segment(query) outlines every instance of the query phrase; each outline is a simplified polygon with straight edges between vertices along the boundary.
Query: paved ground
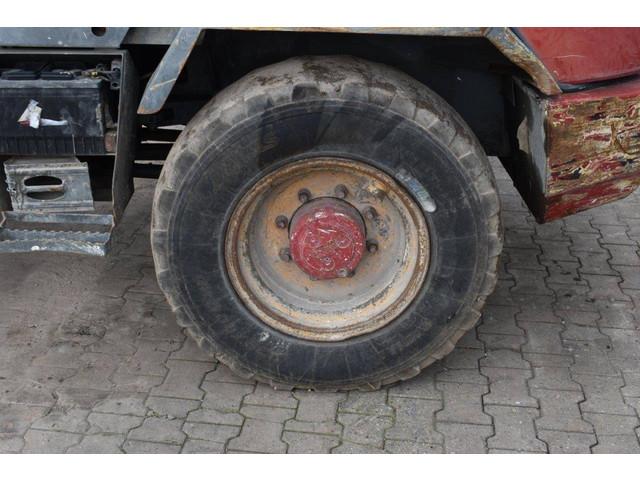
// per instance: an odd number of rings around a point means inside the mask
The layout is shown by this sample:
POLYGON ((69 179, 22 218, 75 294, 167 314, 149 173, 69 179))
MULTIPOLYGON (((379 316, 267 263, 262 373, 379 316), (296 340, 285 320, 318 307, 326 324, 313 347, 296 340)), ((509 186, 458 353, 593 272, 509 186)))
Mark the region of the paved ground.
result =
POLYGON ((149 213, 153 182, 140 182, 110 259, 45 254, 2 256, 0 264, 0 452, 10 452, 444 452, 639 452, 640 420, 640 193, 623 201, 544 226, 538 226, 524 208, 503 171, 498 169, 507 239, 498 288, 490 298, 482 322, 451 355, 413 380, 376 393, 322 394, 303 391, 280 392, 242 380, 204 356, 178 328, 157 287, 148 243, 149 213))

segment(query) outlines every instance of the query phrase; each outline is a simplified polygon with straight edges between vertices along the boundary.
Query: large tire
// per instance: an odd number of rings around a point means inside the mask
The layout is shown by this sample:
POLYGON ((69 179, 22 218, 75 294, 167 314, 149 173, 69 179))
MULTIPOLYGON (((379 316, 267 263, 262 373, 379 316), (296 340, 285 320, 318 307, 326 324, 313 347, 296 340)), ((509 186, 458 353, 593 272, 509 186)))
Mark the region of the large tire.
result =
POLYGON ((196 341, 237 373, 277 386, 337 390, 375 388, 417 375, 424 367, 450 353, 458 339, 476 324, 486 297, 495 287, 497 259, 502 247, 499 219, 499 200, 489 162, 471 130, 449 105, 421 83, 389 67, 349 57, 301 57, 256 70, 218 94, 186 127, 169 155, 156 189, 151 232, 153 252, 159 284, 176 314, 180 325, 186 328, 196 341), (236 293, 225 266, 225 235, 230 216, 244 193, 270 170, 300 159, 328 155, 359 160, 382 170, 415 196, 426 190, 436 204, 435 212, 424 211, 431 244, 429 271, 414 299, 394 320, 376 330, 338 341, 320 341, 288 335, 255 317, 236 293), (411 180, 397 173, 409 172, 411 180))

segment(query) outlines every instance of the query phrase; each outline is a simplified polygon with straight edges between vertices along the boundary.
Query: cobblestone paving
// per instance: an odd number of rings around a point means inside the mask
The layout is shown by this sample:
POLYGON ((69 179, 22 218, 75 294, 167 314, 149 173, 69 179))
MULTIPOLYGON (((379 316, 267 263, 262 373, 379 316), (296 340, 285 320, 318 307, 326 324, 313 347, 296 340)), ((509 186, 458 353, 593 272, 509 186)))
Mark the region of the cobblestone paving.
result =
POLYGON ((177 326, 156 284, 148 237, 152 181, 141 182, 114 244, 113 256, 104 259, 45 254, 2 256, 0 262, 0 452, 267 452, 402 453, 479 452, 640 452, 640 255, 640 193, 615 204, 546 225, 538 226, 527 212, 503 171, 495 164, 502 199, 506 241, 497 289, 488 302, 481 322, 447 358, 424 371, 419 377, 377 393, 345 393, 281 392, 243 380, 206 358, 177 326))

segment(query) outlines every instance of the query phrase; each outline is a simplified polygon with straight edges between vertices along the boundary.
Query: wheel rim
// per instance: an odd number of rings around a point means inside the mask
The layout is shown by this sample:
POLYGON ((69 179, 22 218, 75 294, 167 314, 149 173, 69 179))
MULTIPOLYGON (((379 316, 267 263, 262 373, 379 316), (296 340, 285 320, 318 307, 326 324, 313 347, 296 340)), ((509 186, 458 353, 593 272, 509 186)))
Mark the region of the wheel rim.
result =
POLYGON ((281 167, 260 179, 243 195, 230 218, 225 239, 225 261, 230 280, 239 297, 255 316, 277 330, 301 338, 317 341, 338 341, 378 330, 395 319, 414 299, 424 282, 429 265, 429 233, 422 210, 404 188, 382 171, 365 163, 337 158, 322 157, 300 161, 281 167))

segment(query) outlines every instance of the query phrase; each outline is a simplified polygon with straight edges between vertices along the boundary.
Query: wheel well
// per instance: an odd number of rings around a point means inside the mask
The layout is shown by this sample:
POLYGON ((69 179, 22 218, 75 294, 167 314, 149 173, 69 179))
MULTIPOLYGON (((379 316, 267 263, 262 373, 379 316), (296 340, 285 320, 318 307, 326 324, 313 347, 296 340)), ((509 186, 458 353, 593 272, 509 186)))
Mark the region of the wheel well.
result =
MULTIPOLYGON (((142 123, 151 127, 185 123, 216 93, 254 69, 300 55, 350 55, 392 66, 416 78, 444 98, 468 123, 489 155, 509 156, 510 148, 505 101, 511 88, 511 77, 524 75, 487 40, 480 37, 430 37, 403 35, 228 30, 208 30, 192 53, 163 109, 157 114, 142 117, 142 123)), ((152 70, 157 63, 155 57, 164 53, 156 47, 137 46, 132 52, 138 64, 152 70)))

